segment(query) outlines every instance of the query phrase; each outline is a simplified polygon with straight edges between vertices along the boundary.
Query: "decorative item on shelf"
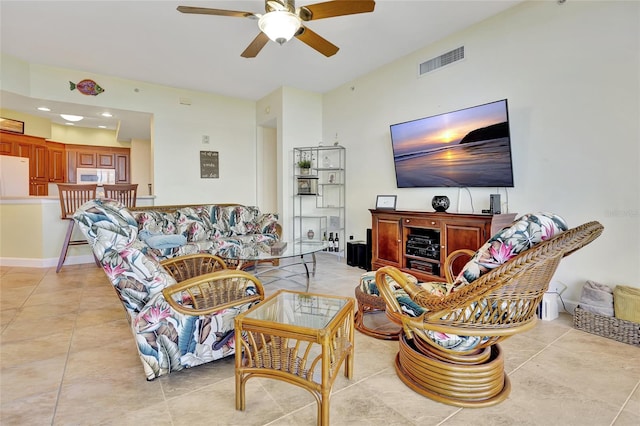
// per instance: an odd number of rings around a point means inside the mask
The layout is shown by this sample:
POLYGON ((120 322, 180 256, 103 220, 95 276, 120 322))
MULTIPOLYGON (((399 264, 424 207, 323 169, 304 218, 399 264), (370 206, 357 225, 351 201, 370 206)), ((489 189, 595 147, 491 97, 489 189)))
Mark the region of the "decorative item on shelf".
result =
POLYGON ((386 209, 395 210, 396 208, 396 204, 397 196, 395 195, 377 195, 376 204, 376 209, 386 209))
POLYGON ((300 174, 303 175, 310 175, 311 161, 307 159, 303 159, 305 160, 301 160, 298 162, 298 166, 300 169, 300 174))
POLYGON ((321 165, 325 168, 331 168, 331 163, 330 159, 328 155, 325 155, 323 159, 323 164, 321 165))
POLYGON ((335 173, 331 173, 329 176, 328 182, 331 184, 335 183, 335 173))
POLYGON ((437 195, 432 198, 432 206, 435 210, 437 212, 446 212, 450 205, 450 201, 448 197, 443 195, 437 195))
POLYGON ((301 175, 309 175, 312 164, 313 156, 308 152, 303 151, 299 153, 299 158, 298 156, 296 165, 298 166, 301 175))
POLYGON ((307 236, 309 240, 312 240, 314 238, 315 234, 313 230, 314 229, 309 229, 307 232, 307 236))
POLYGON ((298 177, 297 180, 298 186, 298 195, 317 195, 318 191, 318 177, 298 177))

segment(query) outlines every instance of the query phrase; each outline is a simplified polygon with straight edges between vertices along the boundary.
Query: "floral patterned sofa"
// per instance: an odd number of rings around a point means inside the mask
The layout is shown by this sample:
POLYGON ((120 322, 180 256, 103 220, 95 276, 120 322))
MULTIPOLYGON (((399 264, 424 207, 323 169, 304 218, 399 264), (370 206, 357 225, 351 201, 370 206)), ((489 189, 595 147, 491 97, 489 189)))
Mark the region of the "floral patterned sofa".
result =
MULTIPOLYGON (((227 269, 203 275, 178 283, 156 258, 156 249, 151 249, 138 238, 140 224, 129 210, 117 201, 96 199, 83 205, 75 212, 74 219, 92 247, 93 252, 112 284, 125 309, 147 379, 151 380, 167 373, 195 366, 231 355, 235 352, 233 334, 235 317, 263 299, 264 293, 261 283, 252 275, 245 272, 227 269), (200 307, 205 298, 203 288, 210 288, 212 293, 224 295, 228 300, 218 300, 206 309, 200 307)), ((187 251, 181 247, 174 250, 161 251, 160 255, 177 256, 187 251)), ((209 247, 205 243, 193 241, 187 245, 189 251, 198 247, 209 247)), ((153 216, 148 213, 137 218, 153 216)), ((150 226, 148 219, 142 226, 150 226)))
POLYGON ((138 225, 139 233, 138 238, 142 244, 141 249, 144 253, 160 261, 178 256, 206 252, 224 257, 232 257, 257 251, 271 245, 280 239, 281 231, 277 215, 272 213, 261 213, 258 207, 233 204, 211 204, 201 205, 139 207, 130 209, 131 213, 138 225))

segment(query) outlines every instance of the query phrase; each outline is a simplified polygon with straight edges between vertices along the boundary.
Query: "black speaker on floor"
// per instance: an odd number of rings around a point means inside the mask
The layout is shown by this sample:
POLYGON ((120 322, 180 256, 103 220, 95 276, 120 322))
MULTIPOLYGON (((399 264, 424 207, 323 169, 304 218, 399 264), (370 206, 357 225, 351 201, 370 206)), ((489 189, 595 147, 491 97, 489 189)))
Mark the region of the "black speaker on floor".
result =
POLYGON ((365 243, 362 241, 348 241, 347 244, 347 264, 351 266, 358 267, 360 266, 361 255, 360 252, 364 252, 365 243))

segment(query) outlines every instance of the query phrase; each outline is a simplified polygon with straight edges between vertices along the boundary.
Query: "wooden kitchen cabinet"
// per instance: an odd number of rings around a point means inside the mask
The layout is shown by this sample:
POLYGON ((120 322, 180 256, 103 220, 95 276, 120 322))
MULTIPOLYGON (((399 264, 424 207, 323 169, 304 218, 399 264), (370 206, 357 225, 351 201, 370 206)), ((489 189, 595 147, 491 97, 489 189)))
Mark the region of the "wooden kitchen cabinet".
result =
POLYGON ((95 151, 79 150, 77 153, 77 167, 82 168, 97 168, 96 153, 95 151))
POLYGON ((96 153, 97 161, 97 168, 111 168, 111 169, 115 168, 114 155, 113 153, 106 153, 98 152, 96 153))
POLYGON ((65 145, 61 143, 51 142, 47 142, 46 144, 48 155, 48 168, 49 182, 58 183, 66 183, 66 156, 65 145))
POLYGON ((74 151, 69 151, 67 148, 66 153, 66 175, 67 183, 73 183, 73 184, 77 183, 76 168, 77 170, 77 153, 74 151))
POLYGON ((48 167, 47 162, 48 158, 45 140, 42 138, 26 135, 0 132, 0 140, 4 151, 9 152, 9 145, 11 145, 10 155, 22 157, 29 159, 29 187, 30 195, 48 195, 48 167))
POLYGON ((130 157, 128 153, 117 153, 115 155, 116 183, 130 183, 130 157))
POLYGON ((67 182, 72 183, 77 183, 76 168, 90 168, 115 169, 116 178, 115 183, 130 183, 130 149, 126 148, 90 146, 86 145, 73 145, 67 144, 66 149, 67 155, 66 166, 67 182))
POLYGON ((32 136, 0 131, 0 155, 9 155, 29 158, 29 172, 30 195, 48 195, 48 183, 77 183, 76 168, 96 168, 115 169, 116 183, 130 183, 130 148, 125 148, 67 144, 51 141, 47 141, 43 138, 32 136))
MULTIPOLYGON (((394 266, 417 277, 421 281, 445 281, 444 263, 447 256, 452 252, 459 249, 469 249, 475 251, 497 231, 510 224, 515 219, 515 214, 490 215, 486 214, 466 214, 406 211, 370 210, 372 215, 372 270, 385 266, 394 266)), ((458 272, 469 259, 461 258, 453 267, 454 274, 458 272)))
POLYGON ((11 156, 14 155, 13 152, 13 144, 11 141, 5 140, 3 137, 0 141, 0 155, 7 155, 11 156))

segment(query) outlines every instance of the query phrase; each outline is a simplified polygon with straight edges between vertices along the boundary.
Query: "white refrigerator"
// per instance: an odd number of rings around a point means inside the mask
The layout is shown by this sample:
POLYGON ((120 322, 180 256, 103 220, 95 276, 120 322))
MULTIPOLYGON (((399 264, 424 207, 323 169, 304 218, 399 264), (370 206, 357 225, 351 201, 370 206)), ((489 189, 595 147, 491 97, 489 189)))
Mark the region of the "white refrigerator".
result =
POLYGON ((0 197, 29 196, 29 159, 21 157, 0 155, 0 197))

